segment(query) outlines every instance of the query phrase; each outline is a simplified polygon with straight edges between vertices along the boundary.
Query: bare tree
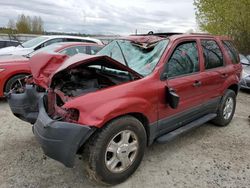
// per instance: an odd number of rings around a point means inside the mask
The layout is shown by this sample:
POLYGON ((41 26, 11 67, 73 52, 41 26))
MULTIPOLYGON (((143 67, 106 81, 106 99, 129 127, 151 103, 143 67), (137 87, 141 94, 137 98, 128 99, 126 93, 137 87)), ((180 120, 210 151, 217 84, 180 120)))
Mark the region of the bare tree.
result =
POLYGON ((16 29, 16 24, 14 20, 13 19, 9 19, 7 26, 9 29, 14 30, 16 29))

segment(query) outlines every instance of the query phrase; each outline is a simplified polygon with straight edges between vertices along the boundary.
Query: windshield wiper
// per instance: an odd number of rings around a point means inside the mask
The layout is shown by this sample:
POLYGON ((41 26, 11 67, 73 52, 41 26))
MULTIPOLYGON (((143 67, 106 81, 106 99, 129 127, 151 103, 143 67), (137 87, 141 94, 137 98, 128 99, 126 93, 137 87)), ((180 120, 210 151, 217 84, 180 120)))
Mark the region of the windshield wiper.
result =
POLYGON ((129 66, 124 54, 120 45, 117 40, 116 42, 121 52, 123 58, 126 65, 126 66, 130 67, 129 66))
MULTIPOLYGON (((116 42, 120 50, 125 63, 127 67, 129 67, 128 63, 126 59, 122 49, 119 43, 118 42, 117 40, 116 42)), ((131 80, 133 80, 133 78, 131 74, 131 72, 129 75, 131 80)))

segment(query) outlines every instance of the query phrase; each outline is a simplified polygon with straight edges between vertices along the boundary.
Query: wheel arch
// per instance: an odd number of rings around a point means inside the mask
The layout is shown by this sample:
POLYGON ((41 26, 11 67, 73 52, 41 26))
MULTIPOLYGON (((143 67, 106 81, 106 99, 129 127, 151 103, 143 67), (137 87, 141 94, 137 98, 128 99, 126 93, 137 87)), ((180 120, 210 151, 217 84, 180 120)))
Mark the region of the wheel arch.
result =
POLYGON ((232 84, 226 89, 229 89, 235 92, 236 96, 238 93, 239 89, 239 85, 237 84, 232 84))
MULTIPOLYGON (((147 116, 142 113, 136 112, 129 112, 131 113, 122 114, 115 117, 111 119, 106 122, 105 123, 101 128, 97 128, 95 132, 91 135, 89 139, 90 139, 96 135, 94 134, 98 134, 98 129, 102 129, 103 128, 112 121, 113 121, 119 118, 126 116, 131 116, 135 118, 141 122, 146 132, 147 140, 147 145, 150 145, 151 144, 150 139, 152 133, 150 132, 152 132, 149 126, 151 125, 149 125, 149 121, 147 117, 147 116)), ((80 153, 84 151, 84 148, 85 144, 82 144, 79 148, 77 152, 78 153, 80 153)))
POLYGON ((20 72, 13 74, 9 75, 7 78, 8 79, 5 79, 3 86, 3 92, 5 92, 6 86, 9 80, 13 78, 15 76, 24 74, 25 75, 29 75, 32 73, 25 71, 21 72, 20 72))

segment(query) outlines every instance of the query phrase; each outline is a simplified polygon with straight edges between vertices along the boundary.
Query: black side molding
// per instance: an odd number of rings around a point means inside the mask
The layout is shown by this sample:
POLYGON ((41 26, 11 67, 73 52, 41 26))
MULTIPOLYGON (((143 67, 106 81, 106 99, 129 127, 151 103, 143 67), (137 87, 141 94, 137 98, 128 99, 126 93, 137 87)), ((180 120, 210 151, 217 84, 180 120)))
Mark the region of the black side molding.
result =
POLYGON ((200 126, 209 121, 213 119, 218 115, 214 113, 212 113, 207 115, 206 115, 190 123, 175 130, 159 137, 156 140, 157 143, 161 143, 162 144, 168 142, 172 140, 178 136, 184 133, 189 131, 190 130, 200 126))

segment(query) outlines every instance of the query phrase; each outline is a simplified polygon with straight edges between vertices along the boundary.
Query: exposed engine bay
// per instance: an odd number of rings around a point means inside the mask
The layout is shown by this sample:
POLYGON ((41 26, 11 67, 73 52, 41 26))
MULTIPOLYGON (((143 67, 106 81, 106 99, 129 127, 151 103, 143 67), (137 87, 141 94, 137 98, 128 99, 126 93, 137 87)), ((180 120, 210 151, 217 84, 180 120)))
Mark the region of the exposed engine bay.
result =
POLYGON ((100 89, 105 88, 123 83, 131 80, 131 75, 127 72, 109 68, 103 66, 97 65, 94 65, 90 66, 80 66, 67 70, 67 69, 57 74, 53 80, 54 80, 51 86, 56 90, 59 91, 63 92, 64 95, 70 97, 74 97, 99 90, 100 89))

